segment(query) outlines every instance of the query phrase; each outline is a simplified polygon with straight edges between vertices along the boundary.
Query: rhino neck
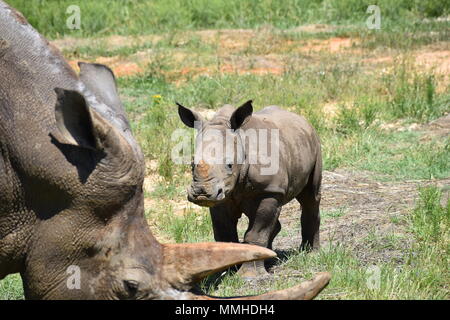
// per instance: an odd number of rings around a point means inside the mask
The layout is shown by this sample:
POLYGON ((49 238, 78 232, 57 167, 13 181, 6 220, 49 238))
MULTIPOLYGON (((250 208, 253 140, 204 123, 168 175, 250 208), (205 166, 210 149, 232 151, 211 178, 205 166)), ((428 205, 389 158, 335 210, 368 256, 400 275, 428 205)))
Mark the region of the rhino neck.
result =
POLYGON ((7 274, 22 272, 23 263, 25 259, 29 241, 32 236, 36 218, 34 214, 23 206, 24 199, 20 180, 12 165, 7 147, 0 141, 0 216, 0 279, 4 278, 7 274))
POLYGON ((240 202, 241 198, 248 186, 249 185, 248 176, 249 167, 248 158, 247 154, 244 151, 244 160, 240 167, 234 188, 233 189, 233 198, 239 202, 240 202))

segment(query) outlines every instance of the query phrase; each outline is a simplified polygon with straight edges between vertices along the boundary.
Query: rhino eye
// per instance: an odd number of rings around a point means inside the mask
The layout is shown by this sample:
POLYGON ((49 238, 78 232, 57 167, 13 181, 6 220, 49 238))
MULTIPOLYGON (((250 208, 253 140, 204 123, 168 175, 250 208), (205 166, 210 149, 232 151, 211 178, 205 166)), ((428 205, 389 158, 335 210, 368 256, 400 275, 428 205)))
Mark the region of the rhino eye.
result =
POLYGON ((231 169, 232 171, 232 166, 234 166, 230 163, 229 163, 227 164, 226 165, 226 169, 230 171, 231 169))

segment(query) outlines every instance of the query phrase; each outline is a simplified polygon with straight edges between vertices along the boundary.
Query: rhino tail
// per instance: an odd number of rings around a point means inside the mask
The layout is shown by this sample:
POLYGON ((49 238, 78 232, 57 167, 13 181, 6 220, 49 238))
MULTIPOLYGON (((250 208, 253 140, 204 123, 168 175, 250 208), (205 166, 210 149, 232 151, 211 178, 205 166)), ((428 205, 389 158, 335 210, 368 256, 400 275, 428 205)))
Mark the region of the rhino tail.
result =
POLYGON ((316 160, 312 174, 312 189, 314 193, 314 196, 316 201, 320 201, 321 195, 321 191, 322 171, 322 158, 321 149, 319 145, 319 149, 317 153, 316 160))

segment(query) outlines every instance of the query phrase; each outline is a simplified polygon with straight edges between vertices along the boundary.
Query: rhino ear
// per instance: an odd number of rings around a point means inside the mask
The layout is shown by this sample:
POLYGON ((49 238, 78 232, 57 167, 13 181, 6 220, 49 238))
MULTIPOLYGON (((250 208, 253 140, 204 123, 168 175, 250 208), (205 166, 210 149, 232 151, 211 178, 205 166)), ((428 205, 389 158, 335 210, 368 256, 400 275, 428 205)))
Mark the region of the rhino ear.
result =
POLYGON ((129 129, 130 127, 123 104, 122 103, 118 94, 115 77, 113 71, 105 65, 100 64, 79 62, 78 64, 80 69, 80 78, 81 80, 89 90, 92 93, 102 102, 114 111, 115 116, 120 118, 124 122, 126 127, 129 129))
POLYGON ((234 111, 230 119, 230 121, 231 129, 235 130, 239 129, 247 118, 251 116, 253 112, 252 101, 253 100, 249 100, 234 111))
POLYGON ((55 88, 57 99, 55 107, 55 117, 58 130, 57 132, 53 132, 52 134, 60 143, 69 144, 91 149, 101 149, 99 140, 94 129, 93 116, 89 108, 83 95, 76 91, 67 90, 59 88, 55 88))
POLYGON ((187 127, 193 128, 195 127, 195 123, 203 121, 202 117, 197 113, 185 107, 177 102, 176 103, 178 107, 178 113, 180 118, 187 127))

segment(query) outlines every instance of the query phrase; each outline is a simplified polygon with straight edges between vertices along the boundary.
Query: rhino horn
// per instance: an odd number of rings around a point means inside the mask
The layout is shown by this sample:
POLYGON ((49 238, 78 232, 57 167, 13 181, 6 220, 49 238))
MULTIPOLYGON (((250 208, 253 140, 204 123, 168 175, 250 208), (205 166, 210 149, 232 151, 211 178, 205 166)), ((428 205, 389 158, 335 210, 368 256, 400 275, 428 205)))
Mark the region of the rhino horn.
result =
POLYGON ((266 248, 251 245, 234 243, 216 242, 218 243, 164 244, 164 257, 164 278, 174 287, 181 289, 187 289, 207 276, 228 268, 234 265, 249 261, 253 261, 276 257, 276 253, 266 248))
MULTIPOLYGON (((253 245, 233 243, 224 243, 219 242, 215 243, 170 244, 164 244, 163 247, 164 256, 163 261, 163 277, 172 287, 184 291, 188 291, 197 283, 207 276, 226 269, 234 265, 246 262, 268 259, 276 257, 276 253, 269 249, 253 245)), ((254 300, 263 299, 286 300, 305 300, 312 299, 320 293, 322 289, 326 287, 331 277, 329 273, 319 273, 313 280, 307 281, 288 289, 271 292, 259 296, 237 297, 234 299, 247 299, 254 300)), ((217 298, 204 295, 199 295, 189 292, 185 298, 197 300, 208 300, 217 298)))
MULTIPOLYGON (((227 300, 311 300, 315 298, 328 284, 331 278, 330 273, 326 272, 322 272, 316 274, 312 280, 305 281, 298 285, 287 289, 275 291, 259 295, 254 296, 250 296, 227 298, 227 300)), ((203 295, 199 295, 191 294, 188 299, 197 300, 223 300, 223 298, 220 298, 203 295)))

